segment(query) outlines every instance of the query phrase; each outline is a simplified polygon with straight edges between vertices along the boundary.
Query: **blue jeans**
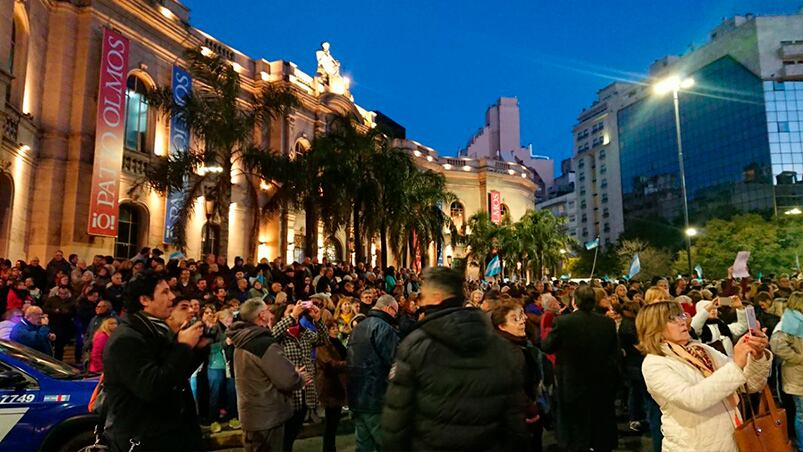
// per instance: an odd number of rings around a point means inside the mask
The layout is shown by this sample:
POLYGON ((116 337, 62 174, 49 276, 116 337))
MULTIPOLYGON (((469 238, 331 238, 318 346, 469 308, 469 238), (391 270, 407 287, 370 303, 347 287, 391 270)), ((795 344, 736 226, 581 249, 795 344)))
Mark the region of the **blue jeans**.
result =
POLYGON ((207 369, 209 396, 209 416, 210 422, 214 422, 220 420, 220 411, 223 407, 221 401, 226 380, 225 375, 225 369, 207 369))
POLYGON ((795 414, 794 426, 797 443, 798 450, 803 451, 803 396, 795 395, 797 396, 793 396, 795 404, 796 409, 795 414))
POLYGON ((645 382, 640 367, 625 367, 625 375, 627 379, 628 389, 628 407, 629 421, 642 421, 646 419, 645 411, 646 405, 645 401, 647 393, 645 382))

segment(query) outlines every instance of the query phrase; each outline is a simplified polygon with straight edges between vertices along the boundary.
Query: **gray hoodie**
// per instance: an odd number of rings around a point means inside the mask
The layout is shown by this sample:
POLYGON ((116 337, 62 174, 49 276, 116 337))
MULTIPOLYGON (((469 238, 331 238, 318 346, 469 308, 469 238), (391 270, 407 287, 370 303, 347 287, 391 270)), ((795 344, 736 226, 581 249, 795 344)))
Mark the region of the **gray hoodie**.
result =
POLYGON ((247 431, 269 430, 281 425, 292 416, 292 391, 303 388, 303 379, 294 366, 284 355, 281 346, 273 337, 269 329, 241 321, 231 325, 226 334, 232 341, 235 347, 234 358, 234 370, 238 407, 242 428, 247 431))

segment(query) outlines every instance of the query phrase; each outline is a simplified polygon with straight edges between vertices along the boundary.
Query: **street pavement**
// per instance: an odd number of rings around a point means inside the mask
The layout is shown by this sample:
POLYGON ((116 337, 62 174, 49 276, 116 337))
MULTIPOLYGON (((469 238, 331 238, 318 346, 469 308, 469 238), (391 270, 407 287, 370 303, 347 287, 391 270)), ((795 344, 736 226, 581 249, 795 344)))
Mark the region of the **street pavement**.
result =
MULTIPOLYGON (((649 436, 624 433, 620 431, 619 446, 615 451, 620 452, 647 452, 651 451, 651 444, 649 436)), ((313 436, 297 440, 294 445, 293 452, 320 452, 322 449, 322 436, 313 436)), ((338 435, 336 444, 338 452, 353 452, 355 449, 355 444, 354 433, 338 435)), ((544 439, 543 443, 545 452, 558 452, 561 450, 557 447, 554 432, 546 431, 544 434, 544 439)), ((242 451, 242 448, 225 448, 217 450, 229 452, 237 452, 242 451)))

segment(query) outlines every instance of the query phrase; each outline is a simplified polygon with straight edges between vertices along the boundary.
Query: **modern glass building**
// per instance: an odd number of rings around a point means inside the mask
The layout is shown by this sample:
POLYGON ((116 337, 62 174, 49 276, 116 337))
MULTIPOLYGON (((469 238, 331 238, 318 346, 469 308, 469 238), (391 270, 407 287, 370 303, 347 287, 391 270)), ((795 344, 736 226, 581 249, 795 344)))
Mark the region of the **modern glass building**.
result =
MULTIPOLYGON (((726 55, 689 74, 697 82, 691 91, 680 93, 680 119, 691 224, 699 224, 710 218, 745 211, 772 212, 781 205, 799 205, 803 185, 797 182, 803 171, 803 82, 765 82, 733 57, 726 55)), ((665 219, 674 222, 683 216, 673 102, 671 94, 660 97, 650 94, 618 111, 622 195, 625 224, 633 220, 665 219)))

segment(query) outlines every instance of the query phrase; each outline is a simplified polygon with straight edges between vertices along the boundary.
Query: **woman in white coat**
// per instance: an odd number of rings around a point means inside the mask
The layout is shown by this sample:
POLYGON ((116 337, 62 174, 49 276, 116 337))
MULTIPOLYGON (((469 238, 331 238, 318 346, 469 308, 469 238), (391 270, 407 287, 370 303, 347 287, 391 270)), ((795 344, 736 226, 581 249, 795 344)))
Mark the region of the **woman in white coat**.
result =
POLYGON ((643 307, 636 318, 640 349, 646 356, 642 365, 642 371, 648 390, 662 410, 663 452, 737 452, 738 448, 733 435, 736 425, 742 422, 738 407, 738 392, 745 384, 749 392, 758 392, 765 386, 773 357, 766 349, 769 341, 760 330, 747 335, 734 346, 733 359, 708 346, 690 340, 686 314, 677 302, 659 302, 643 307))

